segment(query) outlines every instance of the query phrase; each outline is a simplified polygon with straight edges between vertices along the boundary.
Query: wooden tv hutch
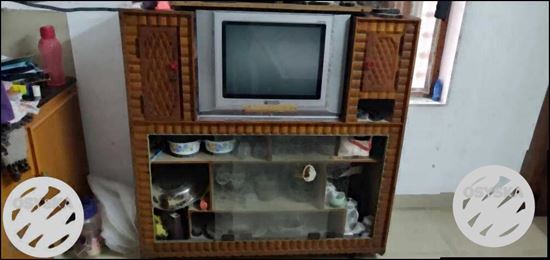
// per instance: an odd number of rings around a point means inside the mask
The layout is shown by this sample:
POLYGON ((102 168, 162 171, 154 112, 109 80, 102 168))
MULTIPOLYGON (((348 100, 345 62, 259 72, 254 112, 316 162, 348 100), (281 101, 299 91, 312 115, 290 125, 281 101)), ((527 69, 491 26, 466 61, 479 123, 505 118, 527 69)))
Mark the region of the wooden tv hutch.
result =
MULTIPOLYGON (((183 11, 152 11, 130 10, 120 12, 120 22, 125 71, 135 185, 140 248, 142 257, 210 257, 304 255, 358 255, 384 253, 386 246, 405 124, 420 21, 415 17, 381 18, 370 15, 365 8, 319 7, 284 5, 277 10, 272 10, 274 4, 206 4, 182 2, 183 11), (296 12, 348 13, 352 15, 350 27, 346 77, 341 118, 335 122, 261 121, 199 121, 197 115, 197 76, 195 10, 204 8, 296 12), (206 183, 207 196, 202 196, 208 207, 203 209, 190 205, 180 216, 185 234, 177 239, 167 237, 159 238, 155 230, 153 215, 161 214, 154 208, 152 183, 167 176, 174 182, 199 179, 206 183), (241 143, 261 148, 263 153, 259 156, 215 155, 206 152, 202 146, 199 153, 185 157, 171 156, 164 147, 159 153, 152 153, 153 143, 166 142, 165 138, 173 135, 186 135, 201 139, 216 136, 234 136, 241 143), (370 233, 363 236, 344 236, 347 214, 346 209, 328 206, 325 200, 327 181, 333 169, 360 167, 360 172, 350 177, 345 187, 346 197, 356 199, 360 220, 369 215, 374 218, 370 233), (280 191, 279 197, 274 201, 246 200, 245 205, 226 201, 238 196, 220 187, 218 176, 224 170, 245 172, 245 185, 263 185, 253 181, 256 174, 275 179, 264 172, 275 171, 280 191), (371 136, 372 148, 370 157, 337 157, 338 140, 350 136, 371 136), (303 189, 307 194, 305 201, 292 200, 293 192, 302 188, 295 188, 292 169, 299 169, 309 163, 317 169, 317 179, 303 189), (385 121, 367 121, 359 118, 358 113, 364 105, 386 107, 390 110, 385 121), (281 234, 289 219, 300 222, 281 234), (209 224, 214 226, 211 236, 206 239, 209 224), (294 153, 301 145, 307 146, 306 150, 294 153), (279 169, 291 169, 288 173, 279 169)), ((170 228, 163 224, 169 234, 170 228)))

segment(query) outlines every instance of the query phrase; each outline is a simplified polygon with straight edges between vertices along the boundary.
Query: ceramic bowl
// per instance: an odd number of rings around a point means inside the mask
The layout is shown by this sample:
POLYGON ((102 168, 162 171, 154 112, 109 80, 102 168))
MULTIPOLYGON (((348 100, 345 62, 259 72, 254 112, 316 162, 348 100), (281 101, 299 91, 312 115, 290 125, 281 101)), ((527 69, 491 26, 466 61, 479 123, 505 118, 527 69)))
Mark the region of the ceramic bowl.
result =
POLYGON ((232 152, 235 147, 236 141, 233 137, 226 137, 228 138, 223 138, 212 140, 205 140, 205 145, 207 150, 212 153, 215 154, 224 154, 232 152))
POLYGON ((177 156, 184 156, 191 155, 197 153, 200 149, 200 140, 187 137, 182 137, 176 136, 178 137, 172 137, 168 138, 168 142, 169 148, 171 153, 177 156))

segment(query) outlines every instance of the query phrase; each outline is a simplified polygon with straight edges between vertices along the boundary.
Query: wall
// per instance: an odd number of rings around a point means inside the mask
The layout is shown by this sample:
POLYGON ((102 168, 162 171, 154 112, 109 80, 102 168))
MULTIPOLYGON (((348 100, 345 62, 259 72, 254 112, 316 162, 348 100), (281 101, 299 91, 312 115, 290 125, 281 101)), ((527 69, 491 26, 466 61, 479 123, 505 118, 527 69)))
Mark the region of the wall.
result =
MULTIPOLYGON (((78 83, 78 92, 86 145, 90 173, 133 185, 133 178, 127 110, 119 24, 117 12, 72 12, 67 14, 68 28, 72 44, 72 50, 78 83)), ((44 1, 39 4, 51 5, 64 8, 81 7, 110 7, 117 8, 130 7, 132 2, 126 1, 117 2, 111 1, 86 2, 70 1, 65 2, 53 1, 44 1)), ((36 10, 40 9, 24 6, 14 2, 2 1, 2 8, 36 10)), ((15 25, 9 23, 10 28, 15 25)))
POLYGON ((39 28, 44 25, 53 25, 56 31, 56 37, 62 45, 63 55, 63 65, 66 75, 71 76, 75 76, 75 71, 72 53, 72 49, 67 20, 67 16, 63 13, 44 11, 14 10, 3 10, 1 12, 1 54, 10 57, 33 56, 33 60, 39 65, 41 64, 38 51, 38 42, 40 38, 39 28))
POLYGON ((397 188, 397 193, 410 194, 452 192, 464 175, 481 166, 493 164, 503 165, 519 171, 526 151, 529 146, 538 114, 548 85, 548 36, 548 2, 467 2, 450 89, 448 104, 440 107, 410 106, 397 188))
MULTIPOLYGON (((462 31, 455 63, 448 105, 436 107, 410 106, 397 189, 398 194, 427 194, 453 191, 462 177, 477 167, 489 164, 500 164, 519 170, 530 141, 548 81, 548 3, 498 2, 468 2, 464 16, 462 31)), ((129 182, 133 180, 132 174, 127 121, 127 113, 118 19, 116 14, 103 12, 87 13, 80 12, 68 14, 69 28, 73 44, 73 52, 79 85, 79 93, 91 173, 129 182)), ((110 2, 78 3, 71 2, 63 5, 128 6, 129 2, 116 3, 110 2)))
MULTIPOLYGON (((133 186, 133 176, 129 132, 126 93, 118 14, 114 12, 77 12, 68 14, 69 28, 73 45, 73 52, 79 87, 79 96, 91 175, 94 174, 129 183, 133 186)), ((90 2, 96 6, 119 7, 129 6, 129 2, 118 2, 100 5, 95 2, 90 2)))

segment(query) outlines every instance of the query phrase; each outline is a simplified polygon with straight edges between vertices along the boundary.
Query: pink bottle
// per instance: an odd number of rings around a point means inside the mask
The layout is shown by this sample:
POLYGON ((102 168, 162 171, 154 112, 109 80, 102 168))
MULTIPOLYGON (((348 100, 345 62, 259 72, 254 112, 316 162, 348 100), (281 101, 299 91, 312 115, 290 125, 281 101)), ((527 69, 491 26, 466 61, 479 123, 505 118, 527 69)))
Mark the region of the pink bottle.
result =
POLYGON ((55 36, 55 31, 54 27, 50 25, 40 27, 40 32, 41 38, 38 47, 40 52, 43 68, 49 75, 50 79, 47 84, 49 86, 61 86, 65 84, 65 77, 63 69, 62 58, 62 48, 60 43, 55 36))

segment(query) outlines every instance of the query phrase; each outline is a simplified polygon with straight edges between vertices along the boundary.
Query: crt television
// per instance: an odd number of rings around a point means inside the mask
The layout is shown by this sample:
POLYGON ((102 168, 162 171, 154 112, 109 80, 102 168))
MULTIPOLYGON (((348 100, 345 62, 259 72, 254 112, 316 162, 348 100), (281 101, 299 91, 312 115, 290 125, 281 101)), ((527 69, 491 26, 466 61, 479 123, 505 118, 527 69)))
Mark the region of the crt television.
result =
POLYGON ((312 120, 333 120, 338 118, 341 112, 346 58, 346 49, 349 27, 350 15, 286 13, 251 12, 200 10, 196 12, 198 80, 198 102, 199 120, 220 119, 229 120, 233 119, 312 120))

